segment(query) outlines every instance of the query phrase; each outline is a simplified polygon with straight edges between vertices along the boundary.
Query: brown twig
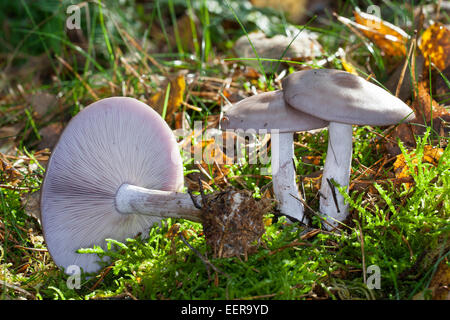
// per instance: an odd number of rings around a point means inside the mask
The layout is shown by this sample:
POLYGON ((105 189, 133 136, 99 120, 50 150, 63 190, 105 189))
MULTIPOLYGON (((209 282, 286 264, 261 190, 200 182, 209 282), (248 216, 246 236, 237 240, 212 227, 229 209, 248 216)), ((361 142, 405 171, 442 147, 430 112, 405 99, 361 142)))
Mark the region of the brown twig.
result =
POLYGON ((94 291, 97 287, 103 280, 107 274, 111 271, 114 265, 114 263, 104 269, 99 279, 90 289, 90 291, 94 291))
POLYGON ((15 291, 25 295, 26 296, 33 299, 36 299, 36 297, 31 293, 22 288, 7 282, 3 280, 0 280, 0 286, 3 286, 7 288, 15 291))
POLYGON ((360 224, 358 222, 358 225, 360 233, 359 235, 361 246, 362 261, 363 277, 364 284, 366 284, 367 286, 366 269, 365 256, 364 243, 364 239, 362 229, 360 224))
POLYGON ((332 193, 333 198, 338 214, 340 211, 338 204, 336 193, 336 188, 332 181, 328 178, 326 179, 332 193))
POLYGON ((334 227, 334 226, 327 221, 318 213, 311 208, 304 200, 297 197, 291 194, 290 195, 299 201, 309 210, 315 215, 319 217, 322 221, 329 225, 329 226, 334 227))
POLYGON ((311 246, 313 245, 307 242, 301 242, 297 240, 299 239, 296 239, 290 243, 269 252, 268 255, 272 255, 284 250, 288 248, 300 246, 311 246))
MULTIPOLYGON (((401 87, 403 83, 404 78, 408 64, 409 59, 410 59, 413 52, 413 50, 416 46, 416 35, 412 40, 410 45, 409 50, 402 69, 398 83, 396 88, 395 95, 397 97, 398 97, 400 90, 401 87)), ((415 34, 417 34, 417 30, 415 30, 415 34)))
POLYGON ((226 273, 222 271, 213 264, 204 256, 197 250, 189 244, 182 234, 181 231, 178 235, 185 245, 191 250, 200 258, 207 268, 208 270, 208 266, 218 273, 219 273, 230 279, 232 278, 226 273))
POLYGON ((48 249, 40 248, 33 248, 25 247, 18 245, 14 245, 14 248, 16 248, 20 249, 33 251, 40 252, 48 252, 48 249))
POLYGON ((73 73, 88 91, 93 98, 97 100, 99 99, 98 97, 92 89, 83 79, 65 60, 61 57, 57 55, 56 56, 56 57, 67 69, 73 73))

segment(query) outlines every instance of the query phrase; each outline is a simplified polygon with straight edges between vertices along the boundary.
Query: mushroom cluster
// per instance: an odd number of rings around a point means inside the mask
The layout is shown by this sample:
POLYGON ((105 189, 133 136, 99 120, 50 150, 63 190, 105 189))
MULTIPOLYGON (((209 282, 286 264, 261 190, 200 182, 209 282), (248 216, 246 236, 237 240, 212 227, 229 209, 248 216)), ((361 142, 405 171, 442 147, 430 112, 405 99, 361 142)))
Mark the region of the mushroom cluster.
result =
POLYGON ((312 69, 292 73, 282 80, 283 90, 259 94, 245 99, 232 106, 225 108, 221 124, 223 129, 268 129, 274 134, 279 133, 278 142, 275 134, 271 144, 272 156, 273 186, 275 197, 279 203, 279 210, 284 214, 305 222, 302 203, 295 198, 299 196, 293 165, 293 146, 292 133, 324 127, 328 125, 329 136, 328 149, 324 167, 320 192, 320 211, 326 221, 323 226, 329 230, 334 228, 348 217, 348 206, 336 187, 337 184, 348 189, 352 154, 352 125, 363 125, 384 126, 414 120, 414 112, 399 99, 380 87, 348 72, 331 69, 312 69))
POLYGON ((271 164, 273 188, 274 194, 279 204, 279 210, 286 215, 304 223, 308 223, 302 202, 297 199, 300 195, 295 179, 294 152, 293 133, 301 131, 306 131, 326 127, 328 122, 297 110, 287 105, 283 96, 283 92, 279 90, 259 94, 243 99, 234 105, 225 109, 221 122, 221 128, 224 130, 230 129, 255 130, 267 130, 271 135, 271 141, 272 159, 271 164))
MULTIPOLYGON (((176 140, 171 129, 156 111, 138 100, 125 97, 112 97, 95 102, 83 110, 69 122, 51 155, 41 190, 41 219, 44 236, 50 254, 57 265, 66 269, 72 265, 80 267, 86 272, 95 272, 100 268, 98 255, 76 253, 79 248, 88 248, 95 245, 105 247, 107 238, 123 241, 140 233, 145 236, 150 227, 165 217, 183 218, 199 222, 217 221, 218 211, 222 212, 223 237, 231 240, 225 243, 217 237, 217 229, 211 228, 209 243, 213 243, 219 256, 247 254, 263 230, 261 219, 266 207, 247 201, 251 196, 240 193, 221 194, 202 199, 209 208, 201 208, 194 196, 181 192, 184 182, 182 161, 176 140), (242 229, 246 226, 256 229, 246 233, 242 229), (232 194, 234 201, 227 201, 232 194)), ((328 148, 321 186, 320 212, 329 218, 326 229, 334 227, 348 216, 348 208, 342 196, 335 188, 335 183, 348 188, 352 150, 352 125, 387 125, 413 120, 414 114, 406 104, 379 87, 359 77, 337 70, 308 70, 294 73, 283 79, 283 90, 260 94, 245 99, 226 109, 221 122, 221 129, 266 130, 271 132, 273 188, 281 213, 308 224, 295 179, 293 133, 326 127, 330 130, 328 148)))

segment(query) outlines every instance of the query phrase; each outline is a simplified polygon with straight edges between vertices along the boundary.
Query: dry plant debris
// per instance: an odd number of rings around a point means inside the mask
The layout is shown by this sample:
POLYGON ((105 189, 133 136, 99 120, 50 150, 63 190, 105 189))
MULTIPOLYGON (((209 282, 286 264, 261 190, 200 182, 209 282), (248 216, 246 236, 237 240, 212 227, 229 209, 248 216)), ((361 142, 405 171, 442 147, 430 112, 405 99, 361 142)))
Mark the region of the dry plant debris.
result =
POLYGON ((230 187, 222 191, 218 191, 207 195, 203 195, 202 206, 202 221, 206 242, 211 248, 213 252, 213 256, 218 258, 237 257, 243 256, 246 260, 248 255, 256 251, 260 243, 260 239, 265 231, 264 215, 272 209, 272 201, 266 199, 256 200, 248 190, 238 190, 230 187))
MULTIPOLYGON (((400 181, 405 182, 405 186, 409 189, 412 185, 413 179, 411 176, 410 169, 407 164, 404 156, 405 155, 401 154, 397 156, 393 166, 396 178, 400 181)), ((424 148, 424 152, 422 162, 427 163, 437 166, 440 159, 444 151, 442 148, 437 148, 427 144, 424 148)), ((413 157, 412 162, 413 164, 417 164, 419 160, 414 155, 413 151, 409 156, 413 157)), ((417 167, 414 167, 414 170, 417 171, 417 167)))

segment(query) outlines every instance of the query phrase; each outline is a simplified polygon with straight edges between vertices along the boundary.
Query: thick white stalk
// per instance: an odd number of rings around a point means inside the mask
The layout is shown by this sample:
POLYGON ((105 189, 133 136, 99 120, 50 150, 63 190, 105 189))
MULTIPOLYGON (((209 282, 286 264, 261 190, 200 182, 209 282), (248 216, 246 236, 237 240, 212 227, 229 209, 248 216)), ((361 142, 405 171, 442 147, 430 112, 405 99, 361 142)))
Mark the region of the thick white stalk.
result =
POLYGON ((347 192, 349 183, 352 154, 352 125, 344 124, 333 122, 329 122, 329 136, 328 147, 321 185, 320 211, 323 215, 328 216, 327 221, 324 225, 329 231, 340 224, 336 221, 342 221, 346 219, 348 215, 348 205, 344 203, 344 199, 337 188, 330 182, 333 180, 340 186, 345 186, 347 192))
POLYGON ((302 199, 296 183, 296 174, 294 164, 294 155, 293 132, 289 133, 271 133, 271 150, 272 158, 271 162, 272 168, 272 177, 273 189, 275 197, 278 202, 281 213, 295 218, 304 223, 308 223, 307 218, 304 214, 304 205, 297 199, 302 199))
POLYGON ((182 218, 197 222, 201 222, 200 215, 201 211, 195 207, 189 194, 176 192, 167 191, 153 190, 127 184, 123 184, 118 190, 116 194, 115 204, 118 211, 123 214, 139 214, 159 217, 164 218, 182 218))

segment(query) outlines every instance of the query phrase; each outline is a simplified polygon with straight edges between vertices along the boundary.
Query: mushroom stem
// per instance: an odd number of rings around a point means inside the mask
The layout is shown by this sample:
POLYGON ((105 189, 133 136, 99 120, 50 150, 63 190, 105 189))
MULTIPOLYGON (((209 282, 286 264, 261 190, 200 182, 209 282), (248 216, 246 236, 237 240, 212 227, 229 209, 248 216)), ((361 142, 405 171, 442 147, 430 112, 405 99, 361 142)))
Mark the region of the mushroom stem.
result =
POLYGON ((170 191, 153 190, 127 184, 122 184, 119 188, 116 194, 115 201, 116 209, 123 214, 139 214, 164 218, 182 218, 197 222, 201 222, 201 211, 195 207, 189 194, 170 191))
POLYGON ((348 204, 344 204, 344 199, 337 188, 332 183, 333 179, 338 185, 346 187, 348 192, 348 187, 350 176, 350 171, 352 155, 352 125, 334 122, 330 122, 328 130, 329 134, 328 149, 321 184, 320 212, 324 215, 330 217, 324 225, 326 229, 330 230, 337 226, 339 221, 343 221, 348 215, 348 204))
POLYGON ((293 132, 288 132, 284 133, 271 133, 271 141, 272 159, 271 163, 272 169, 272 179, 274 195, 279 204, 279 209, 282 214, 293 217, 306 224, 308 222, 306 217, 304 215, 304 205, 296 198, 301 198, 296 182, 296 173, 294 163, 294 155, 293 132))

